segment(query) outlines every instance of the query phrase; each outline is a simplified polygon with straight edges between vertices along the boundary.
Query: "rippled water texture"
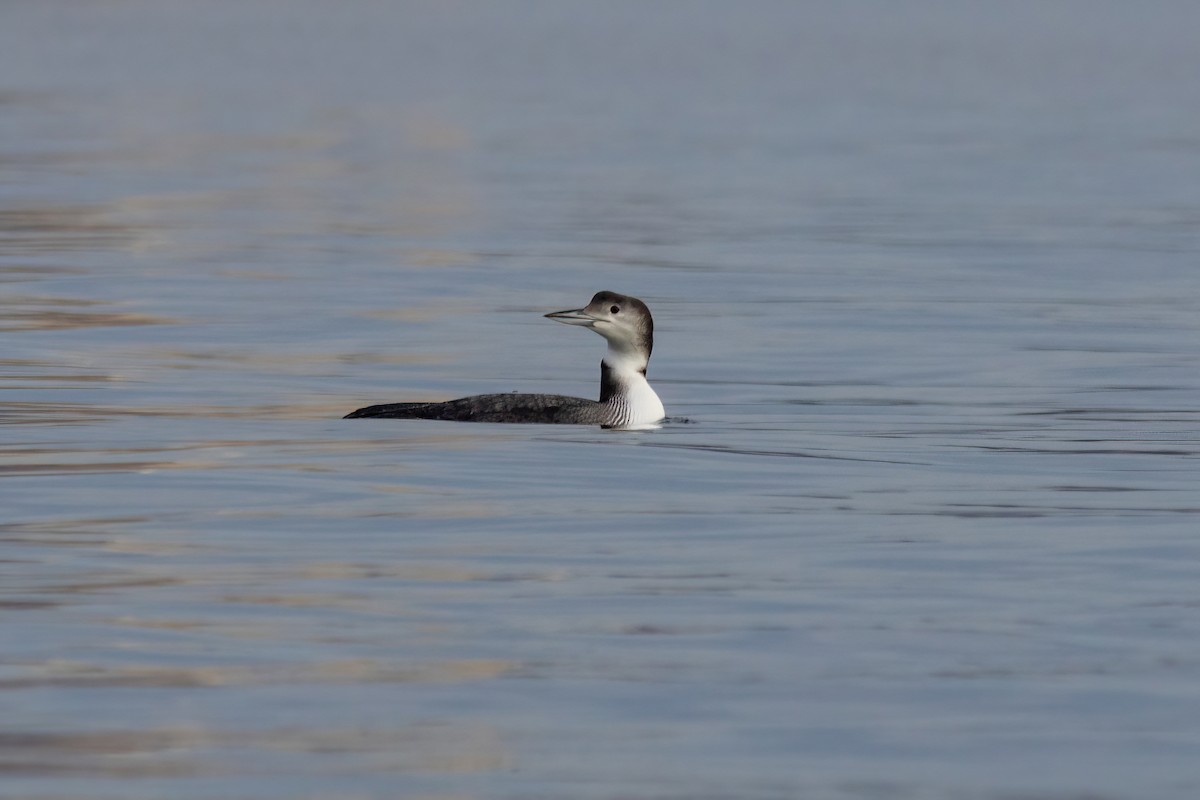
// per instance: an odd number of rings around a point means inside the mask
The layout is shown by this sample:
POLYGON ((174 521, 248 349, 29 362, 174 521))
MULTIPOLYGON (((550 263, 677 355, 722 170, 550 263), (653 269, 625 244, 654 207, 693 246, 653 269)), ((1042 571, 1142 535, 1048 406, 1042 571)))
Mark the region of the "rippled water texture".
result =
POLYGON ((1200 86, 1199 5, 1181 2, 853 3, 91 2, 8 2, 0 23, 0 795, 16 798, 396 798, 1140 800, 1200 797, 1200 86), (363 404, 514 390, 594 396, 603 341, 540 316, 580 305, 601 288, 641 296, 657 315, 652 381, 677 422, 651 432, 340 419, 363 404))

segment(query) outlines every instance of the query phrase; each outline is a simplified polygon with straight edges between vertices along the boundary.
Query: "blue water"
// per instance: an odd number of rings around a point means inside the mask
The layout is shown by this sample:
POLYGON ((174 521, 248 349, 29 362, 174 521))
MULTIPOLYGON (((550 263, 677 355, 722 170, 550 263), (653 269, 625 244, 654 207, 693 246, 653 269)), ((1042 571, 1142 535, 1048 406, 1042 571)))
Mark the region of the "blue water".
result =
POLYGON ((1200 7, 1190 3, 688 3, 64 2, 9 2, 0 15, 0 795, 17 798, 742 798, 1043 800, 1189 798, 1200 793, 1200 105, 1200 7), (363 404, 514 390, 595 395, 603 340, 541 318, 605 288, 645 299, 658 324, 649 376, 676 422, 652 432, 339 418, 363 404))

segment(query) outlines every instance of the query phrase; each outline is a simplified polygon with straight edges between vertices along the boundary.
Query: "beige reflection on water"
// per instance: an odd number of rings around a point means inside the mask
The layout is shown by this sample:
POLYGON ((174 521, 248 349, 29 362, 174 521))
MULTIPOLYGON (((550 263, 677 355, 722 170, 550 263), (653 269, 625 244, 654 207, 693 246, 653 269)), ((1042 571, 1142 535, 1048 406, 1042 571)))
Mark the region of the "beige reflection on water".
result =
POLYGON ((8 208, 0 208, 0 243, 9 257, 15 254, 43 254, 49 252, 68 252, 76 250, 111 249, 126 249, 132 247, 138 236, 137 228, 113 220, 109 208, 102 205, 57 205, 8 208))
POLYGON ((63 330, 81 328, 170 324, 178 321, 164 316, 126 311, 102 310, 109 305, 99 301, 66 297, 13 295, 9 294, 0 305, 0 331, 63 330))
MULTIPOLYGON (((256 772, 251 763, 236 769, 222 753, 234 748, 247 751, 351 756, 357 768, 377 772, 423 772, 476 773, 511 768, 512 758, 499 730, 484 723, 428 722, 392 728, 343 729, 271 728, 255 731, 182 726, 141 730, 114 729, 89 732, 36 732, 0 735, 0 774, 124 778, 194 777, 256 772)), ((343 761, 338 771, 347 769, 343 761)))
MULTIPOLYGON (((352 409, 349 399, 219 405, 202 401, 131 406, 87 400, 90 387, 133 383, 126 370, 211 370, 242 375, 298 375, 343 364, 409 365, 436 362, 435 355, 375 353, 280 353, 208 343, 154 345, 154 327, 199 322, 155 312, 155 296, 113 302, 57 290, 55 280, 92 276, 82 255, 94 251, 152 256, 154 275, 189 269, 206 258, 207 276, 230 283, 292 279, 283 268, 214 259, 229 245, 224 231, 196 231, 238 208, 270 211, 265 228, 234 231, 248 251, 265 246, 257 235, 285 244, 290 231, 390 238, 397 269, 434 269, 473 262, 475 255, 429 244, 432 236, 455 230, 477 213, 473 188, 445 157, 473 146, 467 131, 425 110, 377 110, 370 122, 395 141, 400 157, 381 167, 378 182, 402 187, 362 214, 347 212, 327 186, 363 166, 333 156, 345 139, 334 119, 328 128, 269 136, 182 134, 98 142, 88 154, 39 152, 27 157, 40 170, 77 170, 94 164, 144 174, 263 154, 255 179, 235 189, 175 191, 114 198, 104 203, 20 203, 0 208, 0 285, 22 289, 0 293, 0 334, 55 337, 38 357, 36 348, 0 359, 0 389, 83 389, 75 395, 0 394, 0 425, 23 426, 24 437, 0 443, 0 487, 21 487, 21 480, 109 473, 210 472, 246 467, 245 454, 273 454, 268 470, 321 471, 334 454, 396 448, 394 442, 353 438, 229 437, 145 444, 96 443, 83 434, 39 438, 38 426, 91 426, 131 418, 331 420, 352 409), (96 356, 88 331, 141 326, 149 332, 139 345, 122 345, 119 368, 96 356)), ((0 543, 21 580, 5 584, 0 610, 14 614, 44 614, 67 630, 89 630, 82 641, 63 641, 62 654, 0 658, 0 693, 53 690, 174 690, 204 693, 239 687, 447 684, 502 679, 520 666, 500 659, 356 658, 353 645, 337 658, 336 635, 353 644, 352 633, 289 623, 276 609, 354 612, 380 620, 416 614, 385 594, 329 589, 328 580, 353 583, 379 577, 442 586, 494 580, 555 580, 555 575, 511 576, 463 568, 455 563, 363 563, 280 559, 271 566, 204 563, 213 546, 167 515, 56 514, 49 510, 42 520, 0 520, 0 543), (191 644, 128 645, 124 636, 155 631, 203 634, 211 642, 241 643, 225 664, 189 657, 191 644), (262 664, 243 648, 290 637, 328 646, 262 664), (95 613, 97 602, 119 605, 118 613, 95 613)), ((331 770, 478 772, 509 768, 512 760, 498 729, 469 719, 356 729, 329 727, 317 718, 302 727, 209 727, 189 725, 184 713, 165 717, 169 724, 135 730, 117 718, 90 730, 67 717, 35 730, 0 729, 0 775, 129 778, 168 778, 252 772, 254 753, 347 754, 331 770), (231 748, 249 752, 241 761, 227 757, 231 748)), ((485 503, 423 492, 417 505, 400 513, 429 518, 487 516, 496 510, 485 503)), ((351 309, 351 315, 418 323, 455 309, 422 306, 394 308, 351 309)), ((410 442, 418 447, 465 448, 478 446, 467 434, 424 434, 410 442)), ((286 516, 296 509, 266 506, 211 510, 214 519, 286 516)), ((379 480, 384 494, 416 494, 399 463, 379 480)), ((418 636, 448 636, 444 622, 419 619, 408 629, 418 636)), ((347 509, 330 505, 311 512, 335 518, 347 509)))
MULTIPOLYGON (((237 567, 188 565, 187 552, 213 548, 200 539, 157 533, 135 538, 123 532, 134 526, 154 525, 146 516, 0 525, 0 539, 10 556, 54 546, 160 557, 93 572, 68 571, 55 582, 52 574, 26 582, 25 592, 0 605, 10 613, 49 613, 58 608, 74 625, 84 621, 95 629, 91 646, 107 641, 97 659, 51 657, 39 659, 8 657, 0 661, 0 692, 71 690, 169 690, 207 692, 235 688, 296 686, 319 693, 322 687, 404 684, 442 685, 499 679, 520 671, 520 663, 488 658, 419 658, 421 639, 448 635, 436 620, 423 621, 419 610, 396 605, 394 596, 356 591, 359 579, 384 577, 439 585, 501 579, 506 577, 450 564, 319 562, 281 562, 240 573, 237 567), (270 608, 345 610, 380 620, 416 615, 407 635, 415 648, 413 658, 329 657, 339 643, 371 635, 373 630, 294 628, 270 608), (89 597, 118 598, 129 608, 132 593, 147 591, 160 598, 174 587, 205 587, 207 599, 186 602, 196 616, 185 617, 147 601, 144 614, 98 615, 89 610, 89 597), (269 647, 298 637, 325 645, 309 659, 298 653, 263 660, 234 657, 214 665, 214 643, 242 640, 248 644, 230 651, 247 655, 258 641, 269 647), (197 650, 187 640, 144 647, 124 641, 123 629, 193 632, 205 643, 197 650), (345 592, 300 589, 307 580, 326 587, 330 578, 349 582, 345 592), (190 655, 202 654, 201 663, 187 663, 190 655), (290 590, 271 590, 275 582, 283 582, 290 590), (232 616, 221 609, 240 606, 232 616)), ((75 776, 131 779, 256 774, 255 759, 271 754, 341 755, 330 762, 304 762, 306 772, 361 770, 382 773, 432 772, 472 773, 511 768, 513 760, 502 730, 482 720, 433 718, 392 727, 344 727, 323 725, 318 718, 305 725, 255 727, 255 721, 233 727, 214 728, 186 724, 188 706, 205 699, 175 695, 170 702, 180 710, 166 714, 181 724, 142 729, 90 723, 77 730, 68 718, 57 728, 17 732, 0 727, 0 775, 75 776)), ((520 579, 555 579, 531 574, 520 579)))
POLYGON ((399 666, 369 659, 349 659, 299 664, 237 665, 193 667, 141 666, 111 666, 56 660, 29 665, 36 674, 0 678, 0 690, 37 687, 62 687, 191 688, 200 687, 338 683, 349 684, 376 683, 449 683, 498 677, 517 668, 513 662, 486 660, 466 660, 433 662, 407 666, 399 666))

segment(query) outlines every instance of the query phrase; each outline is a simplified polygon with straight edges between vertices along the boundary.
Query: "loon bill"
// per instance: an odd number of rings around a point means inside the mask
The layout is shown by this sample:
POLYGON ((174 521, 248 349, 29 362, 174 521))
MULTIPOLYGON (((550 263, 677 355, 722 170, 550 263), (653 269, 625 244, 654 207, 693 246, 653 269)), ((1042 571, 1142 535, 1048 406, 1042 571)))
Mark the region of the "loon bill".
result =
POLYGON ((550 394, 485 394, 443 402, 382 404, 358 409, 344 418, 409 418, 472 422, 578 424, 623 428, 651 425, 665 418, 664 406, 646 379, 646 371, 653 344, 653 319, 647 306, 639 299, 603 290, 596 294, 587 306, 581 309, 549 313, 545 317, 567 324, 586 327, 603 336, 608 341, 608 350, 601 363, 600 401, 550 394))

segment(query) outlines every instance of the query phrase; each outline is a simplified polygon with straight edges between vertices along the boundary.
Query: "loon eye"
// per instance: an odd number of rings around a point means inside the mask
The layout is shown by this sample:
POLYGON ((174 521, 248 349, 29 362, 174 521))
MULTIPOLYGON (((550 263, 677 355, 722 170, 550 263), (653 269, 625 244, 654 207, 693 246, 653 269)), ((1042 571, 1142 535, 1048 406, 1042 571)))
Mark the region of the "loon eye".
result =
POLYGON ((613 305, 610 309, 610 313, 614 314, 618 314, 621 308, 617 305, 613 305))

